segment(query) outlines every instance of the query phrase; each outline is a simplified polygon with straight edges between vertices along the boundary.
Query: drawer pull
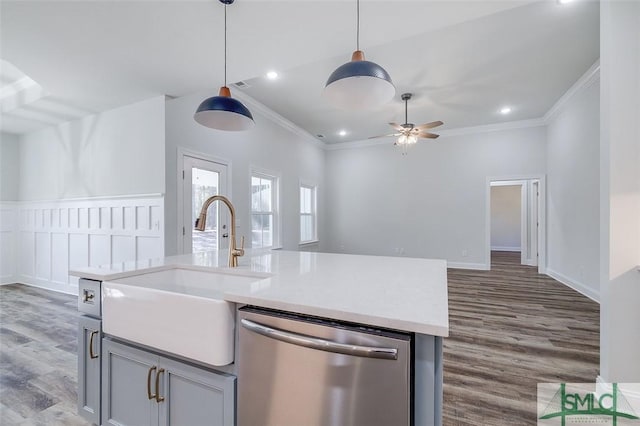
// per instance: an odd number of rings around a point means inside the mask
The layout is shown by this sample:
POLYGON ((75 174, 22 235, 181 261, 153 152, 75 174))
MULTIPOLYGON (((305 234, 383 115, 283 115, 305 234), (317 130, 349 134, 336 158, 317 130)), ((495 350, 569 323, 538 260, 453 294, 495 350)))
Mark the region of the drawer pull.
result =
MULTIPOLYGON (((151 391, 151 376, 152 372, 156 370, 157 366, 152 366, 154 367, 149 368, 147 378, 147 395, 149 400, 156 398, 157 398, 156 394, 152 394, 151 391)), ((157 374, 156 376, 156 392, 157 390, 157 374)))
POLYGON ((94 353, 93 346, 94 348, 94 338, 99 332, 97 329, 96 331, 92 331, 90 334, 89 345, 89 351, 90 359, 94 359, 98 358, 99 355, 94 353))
POLYGON ((93 304, 93 299, 95 298, 95 294, 94 291, 85 289, 83 292, 84 294, 83 300, 85 303, 89 303, 93 304))
POLYGON ((162 402, 166 399, 162 396, 160 396, 160 391, 159 387, 160 379, 160 375, 165 372, 165 369, 161 368, 160 368, 157 373, 155 382, 155 386, 156 394, 155 396, 157 404, 158 403, 162 402))

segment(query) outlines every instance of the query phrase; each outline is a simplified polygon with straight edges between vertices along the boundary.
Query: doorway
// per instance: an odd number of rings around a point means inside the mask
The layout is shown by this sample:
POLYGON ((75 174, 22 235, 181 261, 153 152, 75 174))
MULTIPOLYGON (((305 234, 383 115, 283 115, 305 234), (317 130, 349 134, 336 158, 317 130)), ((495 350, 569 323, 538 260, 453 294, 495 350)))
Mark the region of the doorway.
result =
POLYGON ((491 269, 491 251, 519 252, 521 265, 538 266, 538 273, 544 273, 545 269, 544 192, 544 176, 517 178, 487 178, 487 210, 486 233, 487 238, 486 255, 486 268, 491 269))
POLYGON ((199 154, 183 153, 178 156, 181 167, 179 179, 182 197, 179 207, 179 249, 181 253, 194 253, 209 250, 228 247, 228 238, 229 216, 226 210, 220 208, 220 203, 213 203, 208 210, 206 226, 204 231, 194 230, 195 219, 199 216, 202 206, 206 199, 214 195, 228 195, 228 164, 220 160, 209 159, 199 154))

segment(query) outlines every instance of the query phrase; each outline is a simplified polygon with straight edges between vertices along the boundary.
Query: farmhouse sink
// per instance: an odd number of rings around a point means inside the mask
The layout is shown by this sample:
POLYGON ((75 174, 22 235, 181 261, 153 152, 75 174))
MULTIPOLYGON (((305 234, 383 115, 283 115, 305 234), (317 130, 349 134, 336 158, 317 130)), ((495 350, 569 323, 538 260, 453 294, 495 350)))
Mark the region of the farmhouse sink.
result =
POLYGON ((103 282, 102 289, 103 329, 104 333, 212 365, 220 366, 232 363, 234 358, 234 339, 235 315, 234 304, 222 299, 225 290, 249 285, 264 278, 260 276, 241 275, 237 273, 179 268, 171 268, 103 282))

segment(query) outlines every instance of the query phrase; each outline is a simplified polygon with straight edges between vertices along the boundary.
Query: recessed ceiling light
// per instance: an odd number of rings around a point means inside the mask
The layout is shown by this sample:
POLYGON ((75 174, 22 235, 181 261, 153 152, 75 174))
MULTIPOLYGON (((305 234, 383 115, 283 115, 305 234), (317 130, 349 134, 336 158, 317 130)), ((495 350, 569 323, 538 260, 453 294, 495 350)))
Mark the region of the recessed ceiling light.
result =
POLYGON ((559 4, 566 4, 571 2, 574 0, 557 0, 559 4))
POLYGON ((347 131, 345 130, 341 130, 338 132, 339 136, 345 136, 347 135, 347 131))
POLYGON ((275 71, 269 71, 266 75, 267 78, 271 80, 274 80, 278 78, 278 73, 275 71))
POLYGON ((504 115, 511 113, 512 110, 511 107, 504 107, 500 109, 500 113, 504 115))

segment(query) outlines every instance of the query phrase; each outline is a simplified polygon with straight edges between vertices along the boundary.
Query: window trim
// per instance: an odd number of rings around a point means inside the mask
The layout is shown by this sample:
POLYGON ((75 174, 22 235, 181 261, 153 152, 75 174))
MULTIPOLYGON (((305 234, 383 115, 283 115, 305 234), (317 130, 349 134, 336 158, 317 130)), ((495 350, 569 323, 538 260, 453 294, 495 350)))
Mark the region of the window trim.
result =
MULTIPOLYGON (((251 192, 252 178, 255 177, 272 181, 272 205, 273 225, 274 229, 272 231, 273 238, 271 246, 266 246, 256 247, 256 249, 282 249, 281 202, 280 198, 281 190, 281 173, 275 171, 264 169, 259 167, 251 166, 249 176, 249 222, 248 230, 251 236, 252 228, 252 220, 254 213, 252 206, 252 190, 251 192)), ((252 235, 250 241, 252 249, 253 247, 252 243, 252 235)))
POLYGON ((299 239, 298 245, 301 246, 316 244, 319 242, 318 229, 318 185, 310 181, 300 180, 298 187, 298 233, 299 239), (310 216, 313 218, 313 232, 312 239, 308 240, 302 240, 300 220, 303 214, 300 210, 301 200, 301 191, 302 187, 312 189, 312 206, 311 210, 312 212, 310 216))

